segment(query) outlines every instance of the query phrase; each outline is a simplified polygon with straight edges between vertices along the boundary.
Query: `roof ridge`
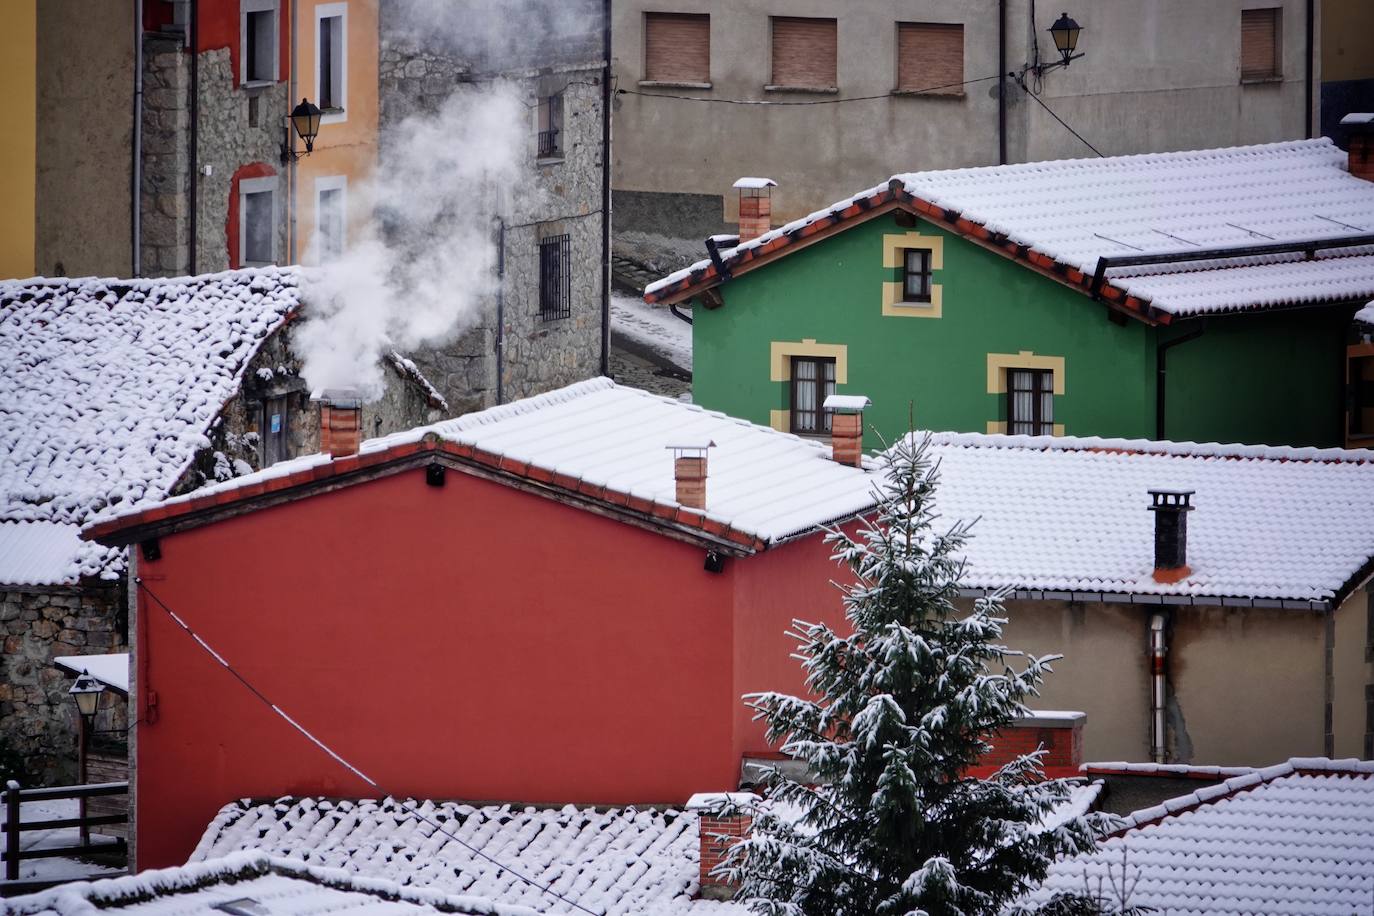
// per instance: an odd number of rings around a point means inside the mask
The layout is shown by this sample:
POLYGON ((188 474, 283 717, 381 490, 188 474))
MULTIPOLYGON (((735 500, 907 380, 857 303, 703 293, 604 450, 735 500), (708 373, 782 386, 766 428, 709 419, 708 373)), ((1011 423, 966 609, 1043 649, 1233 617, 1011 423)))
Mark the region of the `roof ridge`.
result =
POLYGON ((132 289, 154 288, 171 285, 204 285, 228 278, 266 276, 300 278, 307 275, 308 271, 298 265, 267 265, 256 267, 245 267, 203 274, 168 277, 134 277, 130 278, 97 276, 65 277, 49 277, 41 276, 0 279, 0 297, 10 287, 46 286, 57 287, 85 285, 126 286, 132 289))
POLYGON ((1231 443, 1136 439, 1103 437, 1038 436, 991 433, 931 431, 932 444, 958 447, 1037 451, 1083 452, 1111 452, 1169 457, 1292 462, 1365 464, 1374 462, 1374 449, 1360 449, 1259 445, 1231 443))

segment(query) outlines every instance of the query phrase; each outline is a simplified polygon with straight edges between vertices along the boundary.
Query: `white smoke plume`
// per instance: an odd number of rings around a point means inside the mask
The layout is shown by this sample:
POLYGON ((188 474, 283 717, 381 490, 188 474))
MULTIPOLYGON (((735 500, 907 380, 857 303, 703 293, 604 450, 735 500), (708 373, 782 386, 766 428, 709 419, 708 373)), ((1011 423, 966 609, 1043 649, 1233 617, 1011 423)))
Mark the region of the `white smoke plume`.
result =
POLYGON ((472 328, 481 317, 482 305, 496 289, 494 223, 524 172, 529 138, 529 109, 516 87, 505 83, 461 84, 436 114, 415 114, 399 124, 388 141, 385 158, 372 177, 356 190, 350 186, 349 211, 372 216, 350 226, 344 253, 304 276, 307 319, 295 336, 307 382, 313 389, 354 387, 371 400, 382 395, 383 375, 379 360, 386 352, 441 344, 472 328))

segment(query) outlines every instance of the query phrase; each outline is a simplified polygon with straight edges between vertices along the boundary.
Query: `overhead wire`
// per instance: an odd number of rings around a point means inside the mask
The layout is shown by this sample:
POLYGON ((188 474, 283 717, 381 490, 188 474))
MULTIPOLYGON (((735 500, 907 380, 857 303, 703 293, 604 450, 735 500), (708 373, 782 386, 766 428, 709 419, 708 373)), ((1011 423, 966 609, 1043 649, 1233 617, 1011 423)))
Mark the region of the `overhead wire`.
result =
POLYGON ((400 806, 479 858, 483 859, 501 871, 590 916, 605 915, 563 895, 551 887, 512 868, 452 833, 441 823, 393 793, 387 792, 379 783, 341 755, 284 711, 236 669, 148 587, 141 577, 135 577, 136 586, 164 611, 180 629, 189 636, 244 687, 275 714, 342 766, 378 792, 388 795, 397 801, 400 806))

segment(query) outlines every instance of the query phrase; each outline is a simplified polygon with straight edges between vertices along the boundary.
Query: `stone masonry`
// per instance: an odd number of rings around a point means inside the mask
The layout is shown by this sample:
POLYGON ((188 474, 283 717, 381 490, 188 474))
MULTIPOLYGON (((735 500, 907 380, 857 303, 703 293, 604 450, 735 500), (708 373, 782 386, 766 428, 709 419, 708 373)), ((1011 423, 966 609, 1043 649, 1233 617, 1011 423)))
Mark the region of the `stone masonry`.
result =
POLYGON ((190 116, 188 59, 179 36, 148 32, 144 37, 144 89, 142 118, 141 245, 141 273, 146 276, 180 276, 189 272, 189 152, 188 137, 190 116))

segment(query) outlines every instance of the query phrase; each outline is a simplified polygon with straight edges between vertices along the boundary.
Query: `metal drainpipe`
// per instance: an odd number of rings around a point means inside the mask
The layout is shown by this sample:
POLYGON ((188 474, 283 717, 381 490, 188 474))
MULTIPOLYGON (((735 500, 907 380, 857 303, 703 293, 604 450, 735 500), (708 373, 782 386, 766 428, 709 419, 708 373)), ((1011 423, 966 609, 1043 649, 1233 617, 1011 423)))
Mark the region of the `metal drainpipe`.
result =
POLYGON ((503 218, 498 217, 498 247, 497 270, 498 283, 497 290, 497 324, 495 344, 497 387, 497 406, 504 403, 503 367, 504 361, 504 288, 505 238, 506 228, 503 218))
POLYGON ((188 220, 189 242, 188 274, 194 276, 197 272, 198 192, 199 165, 198 160, 199 81, 198 48, 199 0, 191 0, 189 7, 190 54, 191 58, 190 87, 189 157, 190 163, 188 186, 188 220))
POLYGON ((1306 7, 1306 24, 1305 47, 1306 64, 1305 75, 1305 137, 1310 139, 1314 136, 1313 121, 1314 100, 1313 96, 1314 86, 1314 44, 1315 38, 1314 34, 1315 20, 1314 0, 1307 0, 1306 7))
POLYGON ((602 189, 602 263, 603 283, 601 307, 602 326, 601 333, 600 375, 610 377, 610 314, 612 201, 611 192, 611 160, 612 132, 611 109, 613 98, 611 88, 612 66, 612 0, 603 0, 603 56, 602 87, 603 123, 602 140, 603 144, 602 189))
POLYGON ((141 125, 143 105, 144 81, 143 77, 144 61, 142 42, 144 9, 142 0, 138 0, 134 8, 135 17, 133 34, 135 61, 132 138, 131 249, 132 266, 130 277, 141 277, 141 191, 142 171, 141 154, 142 134, 141 125))
MULTIPOLYGON (((287 213, 288 263, 294 264, 298 262, 297 213, 298 162, 293 162, 288 165, 287 213)), ((291 3, 291 47, 288 84, 286 94, 286 105, 285 110, 289 113, 298 88, 299 3, 291 3)), ((290 142, 290 127, 288 122, 288 142, 290 142)))
POLYGON ((1150 620, 1149 648, 1151 677, 1151 752, 1154 763, 1166 763, 1166 658, 1168 650, 1167 641, 1167 615, 1162 612, 1154 612, 1150 620))
POLYGON ((998 15, 998 61, 999 71, 998 94, 998 130, 999 164, 1007 164, 1007 135, 1006 78, 1006 0, 999 0, 998 15))

